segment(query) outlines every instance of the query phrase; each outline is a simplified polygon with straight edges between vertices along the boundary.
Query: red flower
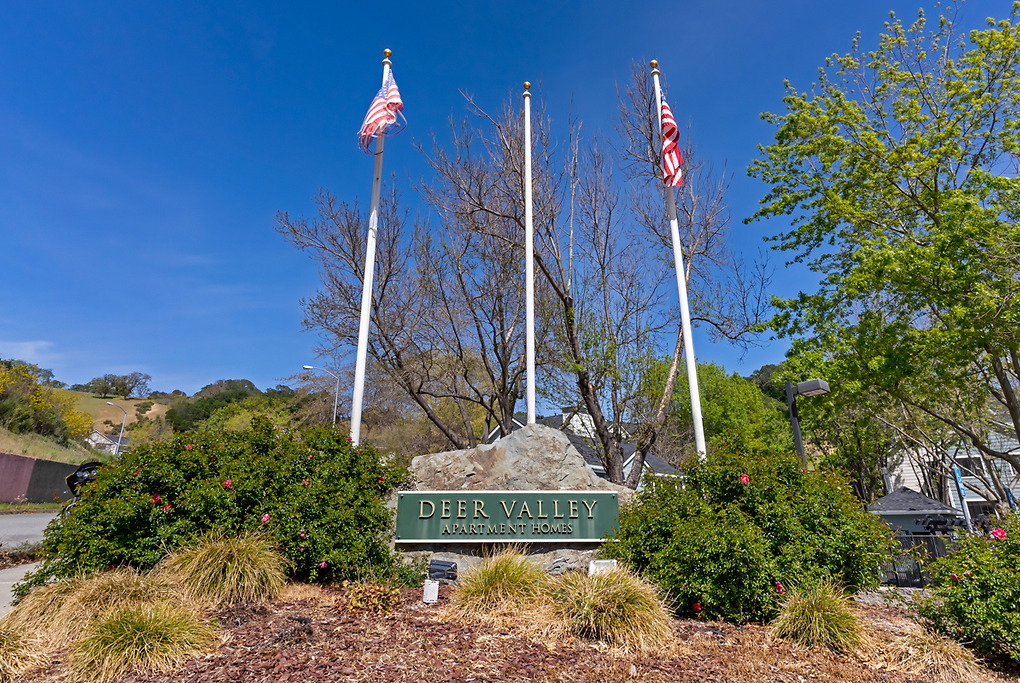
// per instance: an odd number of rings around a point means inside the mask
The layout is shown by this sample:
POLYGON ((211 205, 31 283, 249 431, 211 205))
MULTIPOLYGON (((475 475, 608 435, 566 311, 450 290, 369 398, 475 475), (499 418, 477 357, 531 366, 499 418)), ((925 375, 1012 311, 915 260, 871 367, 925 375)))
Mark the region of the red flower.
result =
POLYGON ((694 612, 700 612, 702 609, 700 602, 694 602, 691 607, 694 612))
POLYGON ((194 448, 193 444, 187 444, 186 446, 185 444, 185 449, 190 451, 191 450, 194 448))
POLYGON ((261 522, 264 523, 268 523, 270 520, 270 515, 267 513, 261 517, 261 522))
POLYGON ((995 528, 989 533, 993 538, 997 540, 1004 540, 1007 535, 1003 529, 999 528, 995 528))
POLYGON ((386 481, 385 477, 380 476, 378 479, 378 481, 381 483, 386 481))
POLYGON ((154 504, 158 504, 160 502, 161 498, 159 494, 153 494, 151 497, 154 504))
POLYGON ((224 480, 223 485, 224 487, 228 488, 232 487, 232 480, 228 479, 224 480))
POLYGON ((739 479, 742 484, 749 484, 750 479, 748 475, 746 474, 741 474, 740 476, 739 474, 739 479))
POLYGON ((323 561, 321 561, 318 566, 319 566, 320 569, 324 569, 327 568, 328 564, 327 562, 323 561))
POLYGON ((171 504, 167 503, 162 506, 162 508, 164 511, 168 511, 172 508, 171 504))
POLYGON ((781 581, 775 581, 774 583, 776 592, 780 594, 784 593, 785 589, 781 581))

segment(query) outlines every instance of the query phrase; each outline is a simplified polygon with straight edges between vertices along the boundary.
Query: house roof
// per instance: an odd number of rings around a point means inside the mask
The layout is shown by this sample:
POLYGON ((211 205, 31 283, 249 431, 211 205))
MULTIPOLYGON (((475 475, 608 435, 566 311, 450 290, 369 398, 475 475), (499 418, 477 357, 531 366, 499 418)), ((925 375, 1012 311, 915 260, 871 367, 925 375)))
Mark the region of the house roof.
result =
POLYGON ((934 499, 906 487, 901 487, 883 497, 876 500, 868 506, 869 511, 882 514, 933 514, 962 516, 961 512, 934 499))
MULTIPOLYGON (((562 431, 582 456, 587 464, 594 468, 604 469, 604 466, 596 450, 592 447, 587 439, 564 427, 564 415, 555 415, 548 417, 536 419, 536 422, 562 431)), ((645 467, 659 474, 671 474, 676 472, 675 468, 662 459, 651 453, 646 453, 645 460, 645 467)), ((632 459, 636 451, 636 446, 632 442, 624 441, 621 445, 625 467, 632 459)))

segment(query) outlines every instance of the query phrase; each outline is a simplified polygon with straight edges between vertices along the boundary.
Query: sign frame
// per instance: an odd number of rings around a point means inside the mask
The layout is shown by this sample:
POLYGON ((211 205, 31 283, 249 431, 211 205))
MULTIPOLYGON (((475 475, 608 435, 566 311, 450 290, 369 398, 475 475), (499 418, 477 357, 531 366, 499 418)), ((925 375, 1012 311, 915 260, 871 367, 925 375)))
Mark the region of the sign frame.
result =
MULTIPOLYGON (((398 490, 394 544, 492 544, 501 543, 536 544, 540 543, 573 544, 603 543, 619 523, 619 492, 600 490, 570 490, 459 489, 455 490, 398 490), (513 511, 519 513, 514 526, 539 523, 549 526, 548 520, 578 520, 587 508, 584 527, 602 531, 602 536, 585 535, 576 537, 571 535, 549 536, 522 534, 509 536, 454 532, 446 535, 425 532, 422 537, 406 534, 407 526, 419 522, 425 509, 422 501, 427 501, 432 507, 428 519, 445 511, 450 515, 439 519, 449 519, 451 524, 462 526, 461 520, 478 519, 479 501, 483 512, 485 503, 492 503, 489 511, 501 510, 508 519, 513 511), (541 501, 549 506, 548 513, 561 512, 559 516, 534 514, 530 509, 527 519, 523 520, 523 508, 514 507, 524 497, 527 503, 541 501), (464 515, 454 517, 456 509, 452 503, 448 508, 436 508, 436 502, 444 498, 460 501, 471 501, 472 516, 468 518, 466 506, 460 510, 464 515), (508 513, 505 502, 509 497, 515 500, 508 513), (594 509, 598 501, 607 503, 600 506, 597 518, 594 509), (407 507, 420 506, 417 514, 407 507), (570 510, 577 511, 577 517, 569 517, 570 510), (591 506, 581 503, 582 499, 591 502, 591 506), (572 498, 574 507, 569 506, 572 498), (612 518, 607 522, 606 515, 612 518)), ((486 521, 476 523, 479 527, 489 525, 486 521)), ((543 507, 539 504, 536 511, 542 513, 543 507)), ((441 522, 432 522, 430 526, 437 527, 441 522)), ((493 522, 507 526, 506 521, 493 522)), ((490 515, 484 514, 486 520, 491 519, 490 515)))

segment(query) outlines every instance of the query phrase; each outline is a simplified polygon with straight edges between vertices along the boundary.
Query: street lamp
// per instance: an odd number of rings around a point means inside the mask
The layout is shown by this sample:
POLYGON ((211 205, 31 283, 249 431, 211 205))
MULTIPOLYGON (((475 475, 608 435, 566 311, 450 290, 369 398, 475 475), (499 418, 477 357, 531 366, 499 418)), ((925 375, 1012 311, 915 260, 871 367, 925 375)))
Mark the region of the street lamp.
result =
POLYGON ((301 367, 305 370, 319 370, 328 374, 333 377, 336 381, 334 397, 333 420, 333 424, 335 427, 337 419, 338 401, 340 386, 340 377, 336 374, 323 368, 308 365, 304 365, 301 367))
POLYGON ((814 396, 830 393, 829 385, 825 380, 817 379, 810 379, 796 384, 786 383, 786 392, 796 449, 801 461, 802 467, 806 469, 807 464, 796 405, 796 396, 814 396))
POLYGON ((127 411, 121 406, 112 402, 107 402, 107 404, 118 408, 122 411, 123 415, 122 423, 118 440, 114 450, 114 456, 119 455, 120 448, 122 443, 125 426, 126 423, 127 411))

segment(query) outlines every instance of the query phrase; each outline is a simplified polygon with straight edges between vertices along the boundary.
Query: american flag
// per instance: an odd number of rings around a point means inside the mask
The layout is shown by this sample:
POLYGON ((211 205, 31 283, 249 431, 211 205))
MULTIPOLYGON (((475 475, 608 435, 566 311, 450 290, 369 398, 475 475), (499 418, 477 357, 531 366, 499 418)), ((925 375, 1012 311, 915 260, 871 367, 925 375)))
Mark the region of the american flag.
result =
MULTIPOLYGON (((367 153, 372 153, 371 144, 373 139, 387 134, 387 129, 397 123, 397 114, 403 111, 403 103, 391 71, 388 71, 382 86, 375 97, 370 106, 358 135, 360 148, 367 153)), ((393 130, 390 134, 398 132, 393 130)))
POLYGON ((679 187, 683 185, 682 171, 683 157, 678 144, 679 136, 678 127, 667 102, 663 98, 661 108, 662 150, 662 158, 663 178, 666 185, 679 187))

